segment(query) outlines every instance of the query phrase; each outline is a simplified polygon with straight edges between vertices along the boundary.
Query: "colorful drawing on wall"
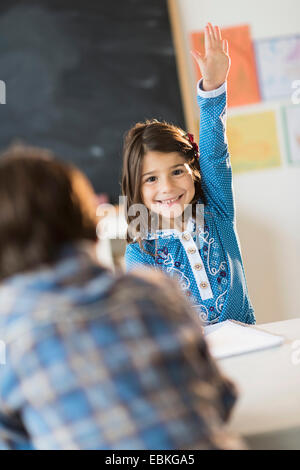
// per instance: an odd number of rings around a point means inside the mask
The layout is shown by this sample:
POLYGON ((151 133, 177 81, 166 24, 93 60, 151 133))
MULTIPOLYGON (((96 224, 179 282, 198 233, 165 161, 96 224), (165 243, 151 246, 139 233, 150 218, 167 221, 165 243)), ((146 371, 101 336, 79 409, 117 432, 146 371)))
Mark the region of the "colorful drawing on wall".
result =
MULTIPOLYGON (((226 28, 222 29, 222 37, 228 40, 229 47, 229 51, 231 58, 231 65, 228 80, 228 106, 238 106, 256 103, 260 101, 260 96, 257 76, 255 59, 253 46, 250 33, 250 29, 248 25, 226 28)), ((193 32, 190 37, 192 48, 204 52, 204 31, 200 32, 193 32)), ((197 80, 200 78, 200 74, 196 66, 197 80)))
POLYGON ((300 106, 293 105, 289 106, 282 107, 283 124, 284 123, 283 127, 285 132, 285 137, 288 154, 290 164, 291 163, 296 163, 300 164, 300 106))
POLYGON ((293 92, 292 83, 300 78, 300 35, 270 39, 259 40, 254 43, 256 55, 257 64, 261 95, 264 100, 270 100, 291 97, 293 92))
POLYGON ((280 155, 280 150, 277 132, 276 116, 274 111, 266 111, 257 113, 238 115, 229 117, 227 123, 227 134, 230 154, 231 156, 232 168, 234 172, 241 172, 251 170, 258 170, 266 168, 280 166, 281 162, 280 155))

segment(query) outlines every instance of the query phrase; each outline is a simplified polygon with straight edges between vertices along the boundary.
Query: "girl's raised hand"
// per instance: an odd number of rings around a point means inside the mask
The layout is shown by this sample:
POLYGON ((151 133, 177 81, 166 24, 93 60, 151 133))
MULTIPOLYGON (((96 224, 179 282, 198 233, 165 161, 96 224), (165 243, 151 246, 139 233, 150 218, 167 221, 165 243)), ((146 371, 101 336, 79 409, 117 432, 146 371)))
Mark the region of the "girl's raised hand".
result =
POLYGON ((204 90, 209 91, 217 88, 225 82, 227 78, 230 66, 230 58, 228 54, 228 44, 227 40, 222 40, 221 32, 218 26, 213 27, 211 23, 208 23, 205 28, 205 34, 204 38, 205 46, 205 55, 200 54, 198 51, 191 51, 191 52, 199 67, 203 80, 202 86, 204 90))

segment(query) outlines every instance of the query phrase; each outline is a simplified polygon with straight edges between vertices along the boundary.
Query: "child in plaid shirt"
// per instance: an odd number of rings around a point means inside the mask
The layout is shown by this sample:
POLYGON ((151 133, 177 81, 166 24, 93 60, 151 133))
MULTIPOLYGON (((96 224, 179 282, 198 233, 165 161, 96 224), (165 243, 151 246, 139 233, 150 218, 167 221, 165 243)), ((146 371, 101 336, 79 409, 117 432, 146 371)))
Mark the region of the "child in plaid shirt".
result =
POLYGON ((5 364, 0 364, 0 449, 238 449, 242 444, 226 432, 223 423, 228 417, 236 396, 235 387, 220 372, 209 353, 197 319, 190 315, 188 306, 174 284, 161 273, 146 273, 115 276, 100 266, 95 258, 96 244, 96 222, 94 218, 93 193, 89 184, 80 172, 55 160, 38 149, 19 148, 10 151, 0 159, 0 325, 1 339, 6 346, 5 364))

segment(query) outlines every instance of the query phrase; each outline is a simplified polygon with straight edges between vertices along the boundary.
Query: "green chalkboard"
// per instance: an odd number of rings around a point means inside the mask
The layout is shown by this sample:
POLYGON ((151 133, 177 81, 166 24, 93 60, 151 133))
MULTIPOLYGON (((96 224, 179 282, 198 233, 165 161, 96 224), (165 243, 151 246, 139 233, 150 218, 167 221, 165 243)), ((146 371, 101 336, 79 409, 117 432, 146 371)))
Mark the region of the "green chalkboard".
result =
POLYGON ((31 144, 49 148, 66 161, 72 161, 82 169, 92 182, 96 191, 109 193, 111 202, 116 202, 120 193, 121 155, 122 142, 125 131, 137 121, 155 117, 184 126, 184 121, 166 0, 71 0, 40 0, 36 1, 2 0, 0 8, 0 79, 6 83, 6 105, 0 105, 0 147, 5 148, 15 137, 31 144))

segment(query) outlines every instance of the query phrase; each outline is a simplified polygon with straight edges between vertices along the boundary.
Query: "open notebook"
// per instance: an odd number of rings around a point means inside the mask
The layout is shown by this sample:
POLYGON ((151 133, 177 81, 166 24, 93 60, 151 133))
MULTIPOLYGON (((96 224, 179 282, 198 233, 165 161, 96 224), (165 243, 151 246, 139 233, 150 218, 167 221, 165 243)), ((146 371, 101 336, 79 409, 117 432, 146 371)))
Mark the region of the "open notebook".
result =
POLYGON ((259 330, 255 328, 250 328, 249 326, 240 324, 230 320, 223 321, 225 322, 207 326, 204 328, 205 332, 205 336, 212 355, 217 359, 219 359, 269 348, 280 345, 284 340, 283 336, 279 336, 259 330))

